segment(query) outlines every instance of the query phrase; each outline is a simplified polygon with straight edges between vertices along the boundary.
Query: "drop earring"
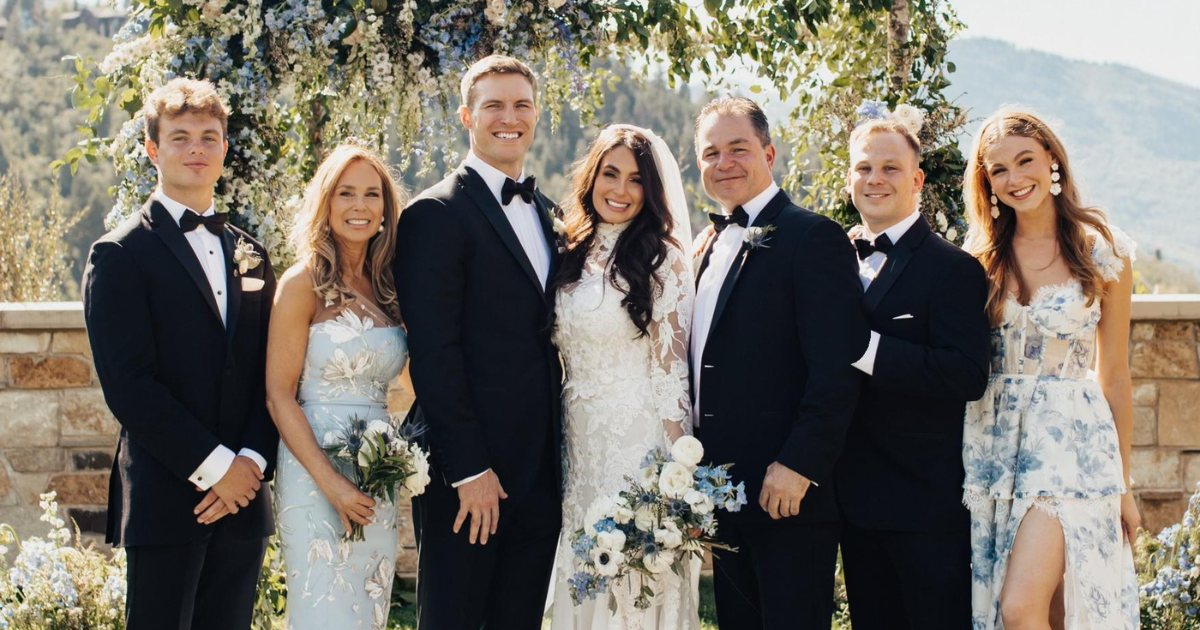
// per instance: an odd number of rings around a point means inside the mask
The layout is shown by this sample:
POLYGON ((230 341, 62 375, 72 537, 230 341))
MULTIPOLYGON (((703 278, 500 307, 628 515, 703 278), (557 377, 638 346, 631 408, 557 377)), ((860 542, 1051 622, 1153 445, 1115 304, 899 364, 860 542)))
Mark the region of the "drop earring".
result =
POLYGON ((1059 164, 1056 162, 1052 162, 1051 169, 1052 169, 1051 178, 1052 183, 1049 189, 1049 191, 1052 195, 1057 196, 1062 193, 1062 187, 1060 183, 1061 175, 1059 171, 1059 164))
POLYGON ((999 218, 1000 214, 998 204, 998 200, 997 196, 993 193, 990 197, 991 208, 990 212, 991 216, 994 220, 999 218))
POLYGON ((383 233, 384 229, 384 224, 381 220, 381 223, 378 230, 378 233, 383 233))

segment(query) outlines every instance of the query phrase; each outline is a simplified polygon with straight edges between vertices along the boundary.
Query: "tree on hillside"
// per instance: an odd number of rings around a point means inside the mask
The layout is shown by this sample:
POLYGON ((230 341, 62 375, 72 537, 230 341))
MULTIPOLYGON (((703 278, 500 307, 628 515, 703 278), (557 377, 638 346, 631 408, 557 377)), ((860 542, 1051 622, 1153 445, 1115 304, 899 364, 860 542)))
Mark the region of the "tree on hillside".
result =
POLYGON ((911 101, 937 116, 944 107, 944 45, 959 25, 942 0, 849 0, 706 0, 701 8, 682 0, 431 0, 137 0, 130 21, 118 36, 115 50, 99 63, 81 58, 73 98, 95 124, 114 105, 134 116, 113 138, 95 130, 64 157, 73 169, 82 159, 111 158, 121 178, 110 223, 134 210, 153 186, 155 177, 140 145, 142 120, 136 115, 145 93, 178 74, 210 78, 231 101, 230 154, 218 193, 218 207, 235 212, 235 221, 257 233, 279 263, 288 260, 284 235, 302 186, 323 154, 350 134, 383 145, 394 128, 401 155, 424 168, 458 158, 448 141, 455 135, 458 79, 470 61, 490 51, 504 52, 534 62, 540 69, 543 109, 555 124, 564 108, 575 110, 586 125, 599 107, 610 72, 595 62, 609 57, 644 68, 662 68, 669 85, 697 78, 717 87, 734 72, 750 67, 782 99, 800 95, 787 136, 798 148, 821 147, 812 198, 822 210, 836 172, 839 140, 853 121, 844 117, 854 98, 871 97, 893 104, 911 101), (908 40, 897 35, 892 56, 882 26, 891 14, 908 25, 908 40), (895 82, 893 64, 912 58, 895 82))

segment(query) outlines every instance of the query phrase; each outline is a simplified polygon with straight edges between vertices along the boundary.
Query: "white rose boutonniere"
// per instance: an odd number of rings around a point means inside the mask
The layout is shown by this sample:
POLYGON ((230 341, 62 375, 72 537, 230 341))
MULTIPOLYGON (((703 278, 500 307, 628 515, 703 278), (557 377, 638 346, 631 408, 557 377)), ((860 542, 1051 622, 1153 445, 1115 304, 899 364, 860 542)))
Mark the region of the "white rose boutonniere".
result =
POLYGON ((256 251, 251 243, 247 242, 244 238, 239 236, 234 248, 233 255, 233 261, 237 268, 234 273, 235 276, 242 275, 248 271, 257 267, 262 263, 262 256, 256 251))
POLYGON ((775 229, 774 225, 747 227, 744 232, 743 241, 744 245, 750 249, 770 248, 766 243, 770 240, 770 233, 775 229))
POLYGON ((557 253, 561 254, 565 252, 566 248, 567 229, 564 221, 556 216, 552 216, 552 228, 554 232, 557 249, 557 253))

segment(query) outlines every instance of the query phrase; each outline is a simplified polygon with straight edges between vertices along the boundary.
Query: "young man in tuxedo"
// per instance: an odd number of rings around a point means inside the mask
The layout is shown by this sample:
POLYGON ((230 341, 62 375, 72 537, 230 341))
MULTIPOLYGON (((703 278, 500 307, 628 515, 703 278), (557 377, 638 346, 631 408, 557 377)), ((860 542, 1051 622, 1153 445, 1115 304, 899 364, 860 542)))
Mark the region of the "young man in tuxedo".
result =
POLYGON ((861 376, 850 366, 865 350, 870 335, 860 305, 862 290, 857 278, 854 252, 837 223, 794 205, 771 179, 775 153, 764 112, 748 98, 721 98, 706 105, 697 117, 695 134, 698 163, 706 193, 722 206, 722 214, 713 215, 714 224, 697 239, 698 285, 691 343, 695 421, 708 458, 717 463, 733 462, 733 475, 744 482, 752 504, 737 513, 720 513, 718 537, 738 551, 714 554, 714 578, 718 620, 722 630, 828 629, 831 622, 839 517, 831 474, 856 404, 861 376))
POLYGON ((959 630, 970 627, 970 545, 968 512, 961 502, 964 472, 961 453, 965 404, 982 396, 988 375, 989 329, 984 307, 988 290, 983 269, 975 259, 933 233, 916 206, 924 176, 919 167, 919 145, 915 135, 894 118, 864 122, 851 135, 848 189, 865 225, 852 231, 859 256, 859 275, 865 291, 863 307, 872 330, 868 350, 853 366, 868 375, 835 477, 845 523, 842 535, 842 555, 854 630, 959 630))
POLYGON ((534 188, 534 178, 524 174, 524 158, 533 140, 538 117, 535 76, 525 63, 499 54, 476 62, 462 78, 460 120, 469 133, 471 151, 458 169, 414 200, 399 217, 395 275, 400 306, 408 330, 415 401, 414 416, 426 422, 433 480, 425 493, 413 500, 419 556, 417 599, 420 628, 511 628, 536 630, 540 625, 561 522, 560 396, 561 372, 548 327, 554 306, 545 288, 559 262, 549 201, 534 188))
POLYGON ((146 123, 145 151, 158 171, 159 185, 142 208, 92 245, 83 279, 84 314, 98 378, 110 409, 121 426, 109 488, 107 542, 126 548, 128 597, 125 626, 130 630, 245 628, 249 626, 266 539, 274 529, 267 481, 272 473, 278 438, 264 401, 264 356, 275 279, 263 246, 214 212, 213 189, 223 170, 228 110, 211 83, 177 78, 149 95, 143 111, 146 123))

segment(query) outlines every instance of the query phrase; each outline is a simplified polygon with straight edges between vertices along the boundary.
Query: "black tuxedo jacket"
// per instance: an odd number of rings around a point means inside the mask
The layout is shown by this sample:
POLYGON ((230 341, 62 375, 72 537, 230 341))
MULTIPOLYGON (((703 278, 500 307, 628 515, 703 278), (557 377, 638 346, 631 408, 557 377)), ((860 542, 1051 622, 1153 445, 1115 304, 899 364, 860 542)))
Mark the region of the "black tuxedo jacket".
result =
MULTIPOLYGON (((265 406, 264 370, 267 329, 275 286, 271 265, 261 245, 239 229, 226 224, 221 237, 226 263, 228 326, 223 325, 204 270, 177 223, 160 203, 153 200, 93 244, 83 278, 84 315, 97 373, 107 404, 121 425, 109 490, 107 541, 120 546, 195 543, 210 535, 213 527, 197 523, 193 510, 203 496, 188 479, 220 443, 236 452, 244 446, 267 459, 266 479, 272 476, 279 436, 265 406), (234 276, 233 250, 239 238, 252 244, 263 262, 243 276, 234 276), (262 281, 261 290, 242 290, 243 277, 262 281)), ((216 523, 240 538, 266 537, 274 528, 269 491, 265 484, 252 504, 216 523)))
MULTIPOLYGON (((733 462, 732 476, 745 481, 748 504, 739 513, 721 514, 721 518, 755 522, 771 519, 756 503, 767 467, 775 460, 819 484, 810 488, 795 518, 802 522, 832 522, 839 518, 831 475, 856 403, 862 376, 850 365, 865 352, 870 335, 860 304, 862 294, 853 248, 836 222, 794 205, 782 190, 758 214, 752 226, 774 226, 764 247, 751 248, 744 243, 720 290, 701 364, 692 367, 701 373, 699 436, 705 445, 706 457, 716 464, 733 462)), ((700 275, 707 272, 707 258, 716 239, 710 239, 702 252, 700 275)))
POLYGON ((987 283, 982 266, 972 257, 933 233, 923 218, 918 220, 888 252, 886 262, 863 296, 863 304, 871 329, 881 334, 872 375, 867 378, 837 471, 838 493, 846 520, 859 527, 897 531, 967 531, 969 516, 961 501, 964 472, 962 460, 963 421, 966 402, 980 398, 986 387, 991 336, 985 310, 987 283))
MULTIPOLYGON (((504 211, 476 171, 462 166, 418 197, 402 213, 398 222, 397 254, 394 269, 400 308, 409 336, 412 382, 417 397, 413 416, 425 420, 432 467, 447 485, 492 468, 510 498, 501 505, 514 505, 531 488, 545 457, 552 456, 554 475, 559 476, 561 368, 549 335, 553 298, 543 288, 504 211)), ((551 253, 550 278, 559 264, 549 200, 538 193, 534 200, 551 253)))

